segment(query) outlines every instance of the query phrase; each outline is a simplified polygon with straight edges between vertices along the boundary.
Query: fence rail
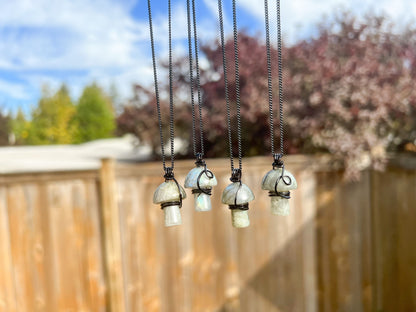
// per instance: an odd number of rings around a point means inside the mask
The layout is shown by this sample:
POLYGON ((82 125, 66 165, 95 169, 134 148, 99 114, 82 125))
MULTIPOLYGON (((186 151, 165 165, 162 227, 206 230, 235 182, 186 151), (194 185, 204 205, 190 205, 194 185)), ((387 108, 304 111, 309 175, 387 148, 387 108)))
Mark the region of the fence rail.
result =
MULTIPOLYGON (((416 249, 412 247, 416 231, 416 166, 414 158, 395 157, 385 172, 364 171, 358 183, 345 183, 339 166, 329 158, 298 156, 288 156, 285 162, 298 181, 299 189, 292 193, 290 217, 271 216, 268 206, 269 198, 260 186, 261 177, 271 168, 270 158, 253 158, 245 160, 244 182, 252 188, 256 197, 249 212, 251 224, 247 229, 231 228, 230 213, 220 201, 221 190, 229 183, 228 161, 223 159, 207 160, 219 183, 213 194, 213 211, 194 213, 191 200, 185 200, 182 210, 183 226, 165 229, 161 209, 152 203, 152 192, 163 179, 160 164, 152 163, 120 165, 105 159, 100 170, 0 175, 0 311, 14 312, 51 311, 111 311, 115 312, 190 311, 292 311, 416 311, 416 249)), ((176 166, 176 177, 182 183, 193 162, 179 161, 176 166)))

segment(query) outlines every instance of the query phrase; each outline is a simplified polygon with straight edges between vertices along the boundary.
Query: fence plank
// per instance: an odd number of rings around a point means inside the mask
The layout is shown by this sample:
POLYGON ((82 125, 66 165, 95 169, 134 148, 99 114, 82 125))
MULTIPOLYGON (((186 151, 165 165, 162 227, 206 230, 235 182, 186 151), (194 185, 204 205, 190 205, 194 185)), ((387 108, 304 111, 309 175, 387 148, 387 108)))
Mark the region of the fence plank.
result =
POLYGON ((102 240, 102 231, 100 221, 100 213, 98 195, 98 191, 99 187, 95 179, 89 179, 85 181, 86 201, 86 219, 87 236, 85 239, 87 245, 86 246, 85 255, 87 259, 86 268, 87 287, 90 300, 90 305, 89 310, 102 312, 107 311, 106 304, 106 291, 107 291, 104 268, 104 253, 103 249, 104 243, 102 240))
POLYGON ((117 192, 116 185, 114 160, 108 159, 103 159, 100 174, 100 193, 104 233, 103 239, 105 243, 105 257, 107 273, 108 291, 108 300, 110 308, 112 312, 121 312, 125 311, 125 290, 123 280, 123 273, 121 247, 119 209, 118 209, 116 196, 117 192))
POLYGON ((13 272, 14 274, 13 267, 10 235, 10 233, 7 198, 7 191, 6 187, 2 186, 0 188, 0 252, 2 256, 0 258, 0 311, 5 312, 18 312, 17 307, 15 286, 13 272))

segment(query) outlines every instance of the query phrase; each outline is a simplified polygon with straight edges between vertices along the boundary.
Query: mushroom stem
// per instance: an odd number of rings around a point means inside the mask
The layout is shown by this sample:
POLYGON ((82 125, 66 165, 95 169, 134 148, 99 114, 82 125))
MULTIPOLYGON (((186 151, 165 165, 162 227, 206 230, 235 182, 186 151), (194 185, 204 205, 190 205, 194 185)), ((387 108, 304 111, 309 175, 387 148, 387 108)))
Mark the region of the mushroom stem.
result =
POLYGON ((165 225, 165 226, 169 227, 170 226, 181 225, 182 223, 180 209, 179 205, 174 205, 170 206, 167 206, 163 208, 164 213, 165 225))
POLYGON ((288 216, 290 212, 290 209, 289 200, 285 198, 278 196, 275 196, 271 197, 271 213, 274 215, 288 216))
POLYGON ((248 215, 248 210, 232 209, 231 208, 232 218, 232 225, 237 228, 244 228, 249 226, 250 224, 249 218, 248 215))
POLYGON ((203 193, 194 193, 194 200, 195 210, 198 211, 210 211, 212 208, 211 202, 210 195, 203 193))

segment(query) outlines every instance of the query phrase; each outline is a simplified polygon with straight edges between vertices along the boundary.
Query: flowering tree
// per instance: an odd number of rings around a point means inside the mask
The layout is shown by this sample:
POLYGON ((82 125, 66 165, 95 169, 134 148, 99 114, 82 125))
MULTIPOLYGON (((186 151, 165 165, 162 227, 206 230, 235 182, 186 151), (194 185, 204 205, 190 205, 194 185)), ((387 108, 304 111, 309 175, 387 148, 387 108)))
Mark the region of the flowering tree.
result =
POLYGON ((287 102, 289 128, 293 135, 305 144, 308 150, 321 148, 345 159, 348 174, 354 175, 360 169, 371 164, 378 169, 384 164, 387 151, 395 151, 406 142, 414 142, 416 138, 416 92, 414 86, 416 70, 416 33, 414 29, 408 29, 402 32, 393 32, 393 25, 384 17, 369 16, 362 21, 345 13, 336 17, 333 23, 321 24, 319 36, 312 40, 301 42, 286 50, 285 57, 287 83, 285 90, 287 102))

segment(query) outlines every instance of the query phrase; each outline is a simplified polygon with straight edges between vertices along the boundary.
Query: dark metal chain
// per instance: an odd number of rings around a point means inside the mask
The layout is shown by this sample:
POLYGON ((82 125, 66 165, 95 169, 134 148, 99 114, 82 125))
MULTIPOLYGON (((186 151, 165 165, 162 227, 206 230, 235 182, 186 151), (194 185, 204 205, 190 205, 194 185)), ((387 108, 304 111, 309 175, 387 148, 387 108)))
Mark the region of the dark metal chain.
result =
POLYGON ((277 6, 276 10, 277 16, 277 26, 278 60, 278 68, 279 102, 279 116, 280 138, 280 153, 283 157, 284 151, 284 136, 283 113, 283 92, 282 57, 282 48, 281 27, 280 4, 280 0, 277 0, 277 6))
POLYGON ((275 153, 274 148, 274 123, 273 100, 272 74, 271 50, 270 43, 270 34, 269 19, 268 0, 264 0, 265 27, 266 37, 266 43, 267 65, 267 71, 268 93, 269 119, 270 129, 270 135, 271 153, 273 154, 275 153))
POLYGON ((232 141, 231 120, 230 105, 228 84, 227 65, 225 46, 224 31, 223 13, 222 6, 222 1, 218 0, 218 12, 219 16, 220 36, 222 52, 223 69, 225 94, 226 107, 227 123, 228 135, 229 151, 231 170, 233 173, 234 169, 232 141))
POLYGON ((237 135, 238 149, 239 169, 242 170, 242 154, 241 121, 241 116, 240 111, 241 109, 240 90, 239 62, 238 39, 237 19, 236 10, 236 0, 232 0, 233 20, 233 26, 234 48, 235 74, 235 89, 236 95, 237 117, 237 135))
MULTIPOLYGON (((274 137, 274 116, 273 103, 272 80, 272 66, 271 57, 270 34, 269 19, 268 0, 264 0, 265 27, 266 35, 266 42, 267 64, 268 88, 269 119, 270 127, 271 153, 275 156, 274 137)), ((277 6, 276 10, 277 16, 277 37, 278 48, 277 46, 278 54, 278 77, 279 117, 280 139, 280 157, 282 157, 284 152, 284 138, 283 115, 283 97, 282 74, 282 55, 281 32, 280 5, 280 0, 277 0, 277 6)))
POLYGON ((174 169, 174 156, 175 158, 174 149, 174 113, 173 90, 173 72, 172 67, 173 69, 172 58, 172 27, 171 4, 171 0, 168 0, 168 26, 169 48, 169 100, 170 122, 170 137, 171 159, 171 168, 174 169))
POLYGON ((160 101, 158 82, 157 73, 157 67, 156 62, 154 42, 153 27, 151 9, 151 5, 150 0, 148 0, 148 10, 149 26, 151 46, 153 68, 154 82, 155 93, 157 109, 157 113, 159 128, 160 139, 161 147, 162 161, 163 165, 163 169, 166 170, 165 152, 164 145, 164 141, 161 116, 160 101))
POLYGON ((155 51, 154 37, 152 17, 151 8, 151 0, 148 0, 148 13, 151 47, 152 59, 154 80, 154 84, 157 109, 157 115, 158 119, 161 149, 163 168, 165 172, 172 172, 174 165, 174 121, 173 98, 173 89, 172 82, 173 78, 172 67, 172 57, 171 34, 171 5, 170 0, 168 4, 169 16, 169 81, 170 103, 170 129, 171 151, 171 167, 166 167, 166 159, 164 143, 163 128, 161 116, 160 99, 158 82, 157 73, 157 67, 155 51))
MULTIPOLYGON (((274 136, 274 113, 273 106, 272 71, 271 51, 270 38, 269 15, 268 0, 264 0, 264 11, 265 21, 266 41, 267 66, 268 88, 268 95, 269 115, 270 131, 271 151, 272 155, 275 155, 274 136)), ((282 157, 284 152, 284 135, 283 112, 283 99, 282 64, 281 22, 280 13, 280 0, 276 0, 277 28, 277 40, 278 48, 277 46, 278 60, 278 85, 279 113, 280 142, 280 157, 282 157)))
POLYGON ((192 10, 193 18, 194 40, 195 57, 196 75, 197 88, 198 102, 199 116, 200 138, 200 145, 201 155, 204 156, 204 138, 203 131, 202 108, 202 96, 201 92, 200 75, 199 62, 198 45, 197 26, 196 19, 195 0, 192 0, 192 10))
POLYGON ((200 80, 199 58, 198 47, 198 42, 195 4, 195 0, 192 0, 192 22, 191 19, 191 7, 190 0, 187 0, 187 12, 188 34, 188 56, 189 60, 190 80, 191 101, 192 123, 193 150, 195 157, 204 157, 204 135, 203 130, 202 107, 202 96, 200 80), (200 138, 200 152, 197 151, 196 118, 195 110, 194 89, 193 61, 192 38, 192 27, 193 27, 195 58, 196 83, 198 100, 198 106, 200 138))
POLYGON ((191 102, 192 124, 192 132, 193 148, 193 152, 195 156, 197 155, 196 146, 196 127, 195 125, 196 121, 195 112, 194 89, 193 66, 193 59, 192 54, 193 56, 192 47, 191 21, 190 4, 190 0, 187 0, 187 11, 188 45, 188 57, 189 61, 190 81, 190 88, 191 102))

